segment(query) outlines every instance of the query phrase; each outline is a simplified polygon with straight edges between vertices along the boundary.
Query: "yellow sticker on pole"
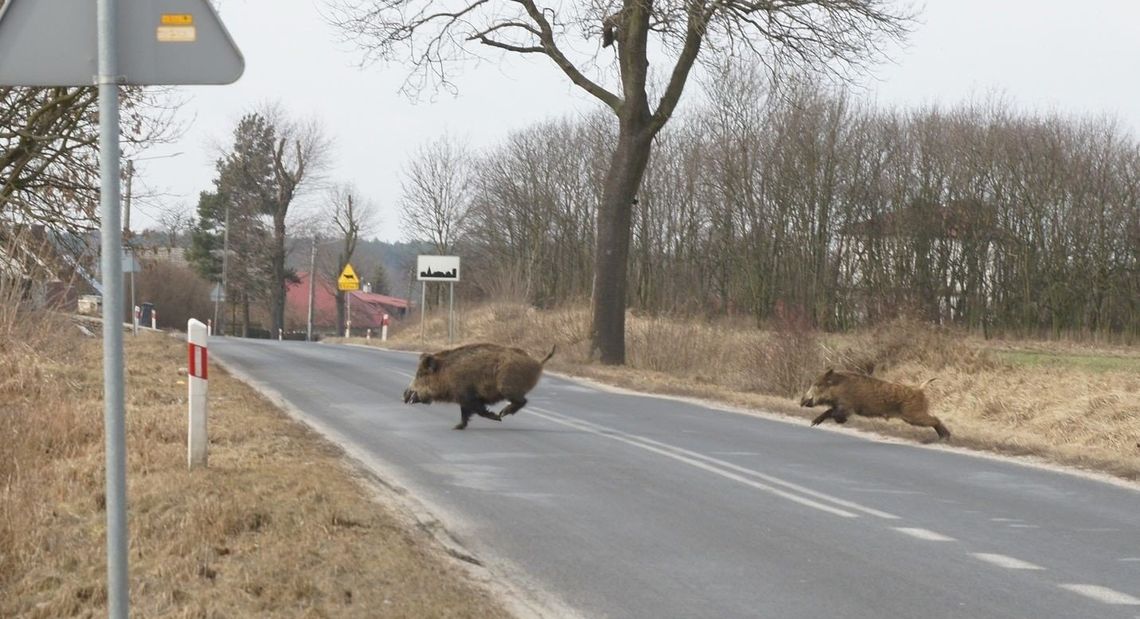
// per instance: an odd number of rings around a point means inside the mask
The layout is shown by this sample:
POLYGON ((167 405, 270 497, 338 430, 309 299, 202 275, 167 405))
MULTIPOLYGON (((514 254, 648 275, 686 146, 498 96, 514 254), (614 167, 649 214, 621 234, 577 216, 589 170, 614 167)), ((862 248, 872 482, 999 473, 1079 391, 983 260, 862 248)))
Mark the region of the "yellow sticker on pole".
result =
POLYGON ((193 25, 194 22, 192 14, 162 14, 161 19, 161 24, 167 26, 186 26, 193 25))

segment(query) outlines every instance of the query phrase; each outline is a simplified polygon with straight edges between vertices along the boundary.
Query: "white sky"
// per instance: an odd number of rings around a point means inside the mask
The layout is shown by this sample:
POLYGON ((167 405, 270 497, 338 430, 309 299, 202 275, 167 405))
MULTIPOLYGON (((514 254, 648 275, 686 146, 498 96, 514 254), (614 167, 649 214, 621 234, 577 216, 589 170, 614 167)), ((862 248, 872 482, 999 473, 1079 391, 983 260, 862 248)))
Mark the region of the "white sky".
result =
MULTIPOLYGON (((355 183, 362 195, 378 205, 381 221, 373 235, 388 242, 402 239, 397 208, 401 170, 416 147, 447 132, 477 147, 494 144, 511 132, 543 119, 593 109, 595 101, 569 84, 547 58, 512 59, 506 67, 483 65, 460 76, 458 98, 442 93, 435 100, 412 103, 397 93, 406 73, 399 65, 358 68, 360 53, 343 44, 319 15, 317 0, 289 0, 269 3, 250 0, 223 0, 218 12, 246 59, 245 75, 235 85, 181 88, 189 101, 180 115, 188 130, 176 143, 154 148, 143 158, 179 152, 179 156, 137 161, 136 187, 153 196, 136 203, 131 226, 137 230, 152 224, 161 209, 180 205, 192 213, 200 191, 210 189, 219 145, 228 145, 239 116, 266 102, 277 102, 293 118, 318 118, 334 144, 327 181, 355 183)), ((884 105, 953 104, 997 92, 1022 109, 1119 116, 1130 131, 1140 132, 1140 2, 1126 0, 927 0, 906 48, 893 54, 894 60, 863 80, 866 95, 884 105)), ((696 100, 693 81, 682 103, 696 100)))

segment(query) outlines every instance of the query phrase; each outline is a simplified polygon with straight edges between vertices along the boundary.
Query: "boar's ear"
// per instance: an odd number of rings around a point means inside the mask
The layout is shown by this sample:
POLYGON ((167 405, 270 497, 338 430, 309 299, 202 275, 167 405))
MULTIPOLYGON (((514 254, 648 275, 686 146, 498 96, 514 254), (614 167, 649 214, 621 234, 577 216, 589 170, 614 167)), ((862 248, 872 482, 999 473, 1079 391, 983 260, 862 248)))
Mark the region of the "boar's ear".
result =
POLYGON ((825 372, 824 377, 827 378, 831 377, 834 373, 834 368, 832 367, 828 367, 825 372))

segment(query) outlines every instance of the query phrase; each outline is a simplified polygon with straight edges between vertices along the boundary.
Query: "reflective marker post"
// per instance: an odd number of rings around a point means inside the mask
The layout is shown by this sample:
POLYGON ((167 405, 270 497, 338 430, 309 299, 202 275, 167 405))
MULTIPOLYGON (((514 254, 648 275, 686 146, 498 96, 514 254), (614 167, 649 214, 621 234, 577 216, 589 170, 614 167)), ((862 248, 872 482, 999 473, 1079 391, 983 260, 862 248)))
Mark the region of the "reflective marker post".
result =
POLYGON ((189 319, 187 326, 188 356, 188 399, 189 407, 188 430, 188 468, 206 467, 208 462, 208 436, 207 432, 208 390, 208 326, 195 319, 189 319))

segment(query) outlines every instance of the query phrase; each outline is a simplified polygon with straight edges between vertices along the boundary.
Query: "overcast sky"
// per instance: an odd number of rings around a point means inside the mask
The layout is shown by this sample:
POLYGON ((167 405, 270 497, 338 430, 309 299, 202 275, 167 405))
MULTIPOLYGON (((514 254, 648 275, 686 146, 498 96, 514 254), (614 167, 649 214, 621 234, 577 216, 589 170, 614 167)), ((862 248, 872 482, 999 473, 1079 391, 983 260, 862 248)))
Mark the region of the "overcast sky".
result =
MULTIPOLYGON (((485 64, 460 76, 458 98, 443 93, 433 101, 410 102, 397 92, 406 74, 401 67, 378 65, 359 68, 360 54, 337 40, 337 33, 320 18, 318 0, 290 0, 270 3, 247 0, 223 0, 219 14, 246 59, 245 75, 234 85, 181 88, 188 101, 180 115, 187 131, 176 143, 151 149, 144 157, 179 156, 137 161, 136 185, 152 196, 133 207, 132 228, 150 226, 161 209, 179 205, 193 213, 199 192, 211 188, 219 145, 228 145, 239 116, 267 102, 278 102, 291 117, 318 119, 334 143, 328 181, 355 183, 363 196, 377 204, 381 222, 372 235, 386 241, 402 240, 398 211, 401 169, 417 146, 448 132, 478 147, 494 144, 510 132, 542 119, 589 111, 598 104, 566 81, 547 59, 511 60, 506 67, 485 64)), ((1140 1, 1117 0, 927 0, 907 46, 863 81, 864 95, 883 105, 904 106, 932 103, 951 105, 997 92, 1022 109, 1077 114, 1117 115, 1135 135, 1140 127, 1140 1)), ((685 98, 696 100, 694 82, 685 98)))

